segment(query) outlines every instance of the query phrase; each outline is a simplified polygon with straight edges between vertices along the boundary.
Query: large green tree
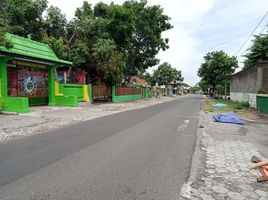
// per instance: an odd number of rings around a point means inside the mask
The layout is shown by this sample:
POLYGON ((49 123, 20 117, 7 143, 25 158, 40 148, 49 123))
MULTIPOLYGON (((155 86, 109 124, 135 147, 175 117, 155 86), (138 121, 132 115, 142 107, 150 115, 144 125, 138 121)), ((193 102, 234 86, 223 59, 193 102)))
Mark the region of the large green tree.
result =
POLYGON ((160 50, 165 50, 169 48, 168 43, 168 39, 162 37, 162 33, 172 28, 172 26, 169 22, 170 18, 164 14, 163 8, 158 5, 148 6, 146 0, 138 1, 130 0, 132 1, 127 1, 122 5, 126 8, 131 10, 134 14, 134 30, 132 34, 130 39, 129 44, 126 50, 127 54, 127 67, 128 65, 127 73, 128 75, 136 74, 143 70, 156 65, 160 61, 155 57, 160 50))
POLYGON ((98 73, 101 77, 103 82, 108 86, 112 86, 117 84, 121 82, 123 77, 123 68, 125 67, 125 63, 122 58, 122 54, 121 53, 117 51, 115 43, 111 40, 107 39, 99 39, 96 44, 93 45, 93 49, 94 51, 93 56, 96 61, 96 69, 98 73))
POLYGON ((254 64, 259 60, 268 60, 268 34, 259 34, 261 35, 256 35, 253 41, 253 45, 248 49, 248 53, 245 56, 246 58, 244 62, 245 65, 243 66, 246 68, 254 64))
POLYGON ((205 63, 202 63, 198 70, 198 76, 201 77, 201 82, 206 83, 203 85, 209 86, 215 89, 221 86, 225 85, 227 79, 231 74, 235 72, 235 69, 239 67, 238 64, 237 58, 235 56, 231 56, 227 55, 224 51, 213 51, 215 52, 210 52, 205 55, 204 58, 205 63))
POLYGON ((42 36, 43 26, 43 20, 42 15, 45 10, 47 7, 47 0, 4 0, 5 4, 4 5, 3 12, 1 12, 2 17, 4 18, 2 22, 4 25, 5 29, 9 32, 22 36, 26 37, 29 33, 31 35, 33 39, 40 40, 42 36))
POLYGON ((123 72, 125 80, 130 80, 129 77, 133 75, 142 75, 150 67, 155 65, 159 62, 156 58, 157 52, 168 49, 168 39, 161 36, 163 32, 172 28, 169 17, 163 13, 163 9, 159 6, 153 6, 147 5, 147 1, 143 0, 139 1, 133 0, 129 0, 120 5, 114 3, 108 4, 100 2, 93 7, 86 0, 81 7, 76 9, 75 16, 72 20, 67 21, 64 15, 58 7, 47 7, 47 0, 0 0, 0 44, 6 45, 4 39, 4 33, 7 31, 25 37, 30 34, 34 40, 45 42, 52 48, 59 58, 71 60, 75 65, 87 70, 91 76, 95 76, 98 71, 104 80, 108 80, 107 76, 111 77, 112 82, 117 82, 123 72), (107 52, 109 59, 105 63, 102 57, 107 52), (111 63, 115 64, 114 68, 108 67, 111 63), (103 73, 107 69, 110 74, 103 73))
MULTIPOLYGON (((68 33, 66 41, 71 57, 73 57, 73 53, 75 53, 75 57, 79 62, 79 66, 83 68, 89 73, 90 79, 94 82, 96 76, 100 76, 102 74, 98 74, 97 66, 100 61, 99 56, 101 51, 95 52, 99 49, 95 48, 101 45, 101 40, 110 39, 109 35, 106 29, 108 21, 100 17, 95 17, 93 8, 88 2, 84 1, 82 7, 78 8, 75 13, 75 18, 69 23, 67 27, 68 33), (83 54, 78 54, 81 46, 83 46, 84 52, 83 54)), ((107 52, 105 48, 101 48, 101 50, 105 50, 107 52)))
POLYGON ((122 54, 121 53, 117 51, 114 41, 107 39, 98 39, 97 43, 93 45, 93 58, 95 59, 96 63, 96 71, 102 82, 106 84, 106 97, 108 91, 112 86, 117 84, 121 82, 123 77, 123 68, 125 67, 125 63, 122 58, 122 54))
POLYGON ((170 64, 166 62, 162 64, 154 71, 152 78, 152 81, 155 82, 156 82, 160 85, 176 85, 182 83, 184 79, 182 76, 182 75, 181 71, 176 69, 177 68, 172 68, 170 64))
POLYGON ((198 84, 202 91, 206 94, 208 92, 208 88, 212 87, 211 86, 208 82, 203 79, 202 78, 198 84))
POLYGON ((45 31, 48 36, 52 36, 56 38, 64 37, 66 34, 66 29, 67 21, 65 16, 58 7, 50 6, 46 11, 47 13, 44 20, 44 27, 45 31))
POLYGON ((190 87, 190 90, 192 94, 195 94, 197 91, 198 93, 201 88, 199 85, 199 83, 195 84, 194 86, 190 87))
POLYGON ((43 34, 42 42, 43 42, 49 45, 53 50, 55 54, 59 57, 63 59, 67 59, 68 55, 67 46, 65 44, 63 39, 62 38, 58 38, 57 40, 57 38, 53 36, 48 36, 46 33, 44 36, 43 34))
POLYGON ((1 0, 0 3, 0 14, 1 12, 0 19, 0 28, 4 28, 7 24, 7 12, 6 12, 8 5, 8 0, 1 0))
POLYGON ((157 58, 155 57, 160 50, 166 50, 168 47, 168 39, 161 36, 163 32, 172 28, 172 26, 169 22, 169 17, 163 13, 163 9, 159 6, 151 6, 147 5, 147 1, 143 0, 139 2, 134 0, 127 1, 122 5, 115 5, 113 2, 109 5, 102 3, 97 4, 94 9, 94 12, 99 21, 101 18, 105 23, 105 29, 108 34, 106 35, 115 41, 118 49, 123 54, 127 64, 127 68, 125 70, 125 77, 138 74, 142 74, 146 69, 159 63, 157 58))

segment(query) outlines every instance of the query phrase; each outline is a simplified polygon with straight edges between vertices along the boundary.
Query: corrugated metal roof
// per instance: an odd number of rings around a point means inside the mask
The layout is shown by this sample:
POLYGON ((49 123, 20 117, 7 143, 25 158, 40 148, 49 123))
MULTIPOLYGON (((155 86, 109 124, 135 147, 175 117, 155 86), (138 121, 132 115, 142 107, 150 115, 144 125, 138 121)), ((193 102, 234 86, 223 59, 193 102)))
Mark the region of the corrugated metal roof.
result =
POLYGON ((15 35, 14 34, 6 33, 5 35, 5 39, 10 42, 13 46, 12 48, 7 48, 3 46, 0 46, 0 52, 3 52, 11 54, 21 55, 26 56, 32 58, 40 59, 44 60, 51 61, 62 64, 72 65, 72 62, 67 61, 59 59, 48 45, 43 43, 38 42, 30 39, 31 38, 26 38, 15 35))

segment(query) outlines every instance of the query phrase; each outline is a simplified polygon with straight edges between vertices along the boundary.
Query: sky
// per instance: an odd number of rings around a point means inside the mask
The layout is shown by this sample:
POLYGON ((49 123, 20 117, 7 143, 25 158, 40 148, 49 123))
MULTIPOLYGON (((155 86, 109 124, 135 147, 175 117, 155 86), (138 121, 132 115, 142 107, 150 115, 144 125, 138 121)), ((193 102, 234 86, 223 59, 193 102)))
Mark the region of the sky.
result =
MULTIPOLYGON (((268 10, 268 0, 148 0, 148 5, 159 5, 164 9, 164 13, 171 18, 170 23, 175 27, 163 33, 163 37, 169 38, 169 49, 165 51, 161 51, 157 56, 160 60, 160 64, 166 62, 170 63, 172 67, 176 68, 181 71, 184 78, 184 82, 191 85, 198 83, 200 79, 197 75, 197 71, 200 65, 203 61, 203 56, 208 52, 219 50, 224 50, 227 54, 237 56, 240 64, 240 70, 243 65, 243 56, 252 43, 250 39, 241 50, 237 53, 239 49, 246 40, 268 10)), ((48 0, 49 4, 55 6, 59 7, 69 20, 73 18, 76 8, 82 6, 84 0, 48 0)), ((254 34, 265 33, 268 29, 266 25, 268 24, 268 15, 260 25, 254 34)), ((88 0, 89 3, 93 5, 99 2, 99 0, 88 0)), ((125 0, 114 0, 115 3, 122 4, 125 0)), ((101 1, 105 3, 109 4, 113 1, 105 0, 101 1)), ((156 66, 149 69, 149 72, 152 73, 156 66)))

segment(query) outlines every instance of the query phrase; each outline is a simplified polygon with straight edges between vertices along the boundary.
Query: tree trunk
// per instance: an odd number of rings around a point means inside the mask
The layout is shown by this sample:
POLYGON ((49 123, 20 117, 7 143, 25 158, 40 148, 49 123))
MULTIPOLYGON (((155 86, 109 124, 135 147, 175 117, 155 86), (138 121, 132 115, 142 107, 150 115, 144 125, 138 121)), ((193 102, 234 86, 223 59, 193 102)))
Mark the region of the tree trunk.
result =
POLYGON ((227 94, 227 84, 225 80, 225 101, 227 98, 226 99, 227 94))
POLYGON ((104 99, 105 101, 108 100, 108 95, 107 94, 110 88, 111 87, 107 85, 106 88, 104 99))

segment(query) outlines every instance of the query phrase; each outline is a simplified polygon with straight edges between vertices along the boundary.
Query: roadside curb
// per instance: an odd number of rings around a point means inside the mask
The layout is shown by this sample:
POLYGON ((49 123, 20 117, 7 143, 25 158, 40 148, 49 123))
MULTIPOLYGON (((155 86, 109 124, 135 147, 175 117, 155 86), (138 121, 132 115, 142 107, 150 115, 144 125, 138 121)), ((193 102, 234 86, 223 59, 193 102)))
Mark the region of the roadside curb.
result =
POLYGON ((196 144, 192 158, 191 164, 191 168, 187 182, 182 185, 184 186, 181 187, 179 200, 191 199, 191 185, 195 180, 198 176, 198 174, 204 166, 204 164, 203 160, 205 159, 205 155, 201 148, 202 148, 203 131, 201 127, 201 124, 203 127, 203 122, 204 122, 201 114, 202 110, 200 110, 199 115, 199 121, 196 133, 196 144))

